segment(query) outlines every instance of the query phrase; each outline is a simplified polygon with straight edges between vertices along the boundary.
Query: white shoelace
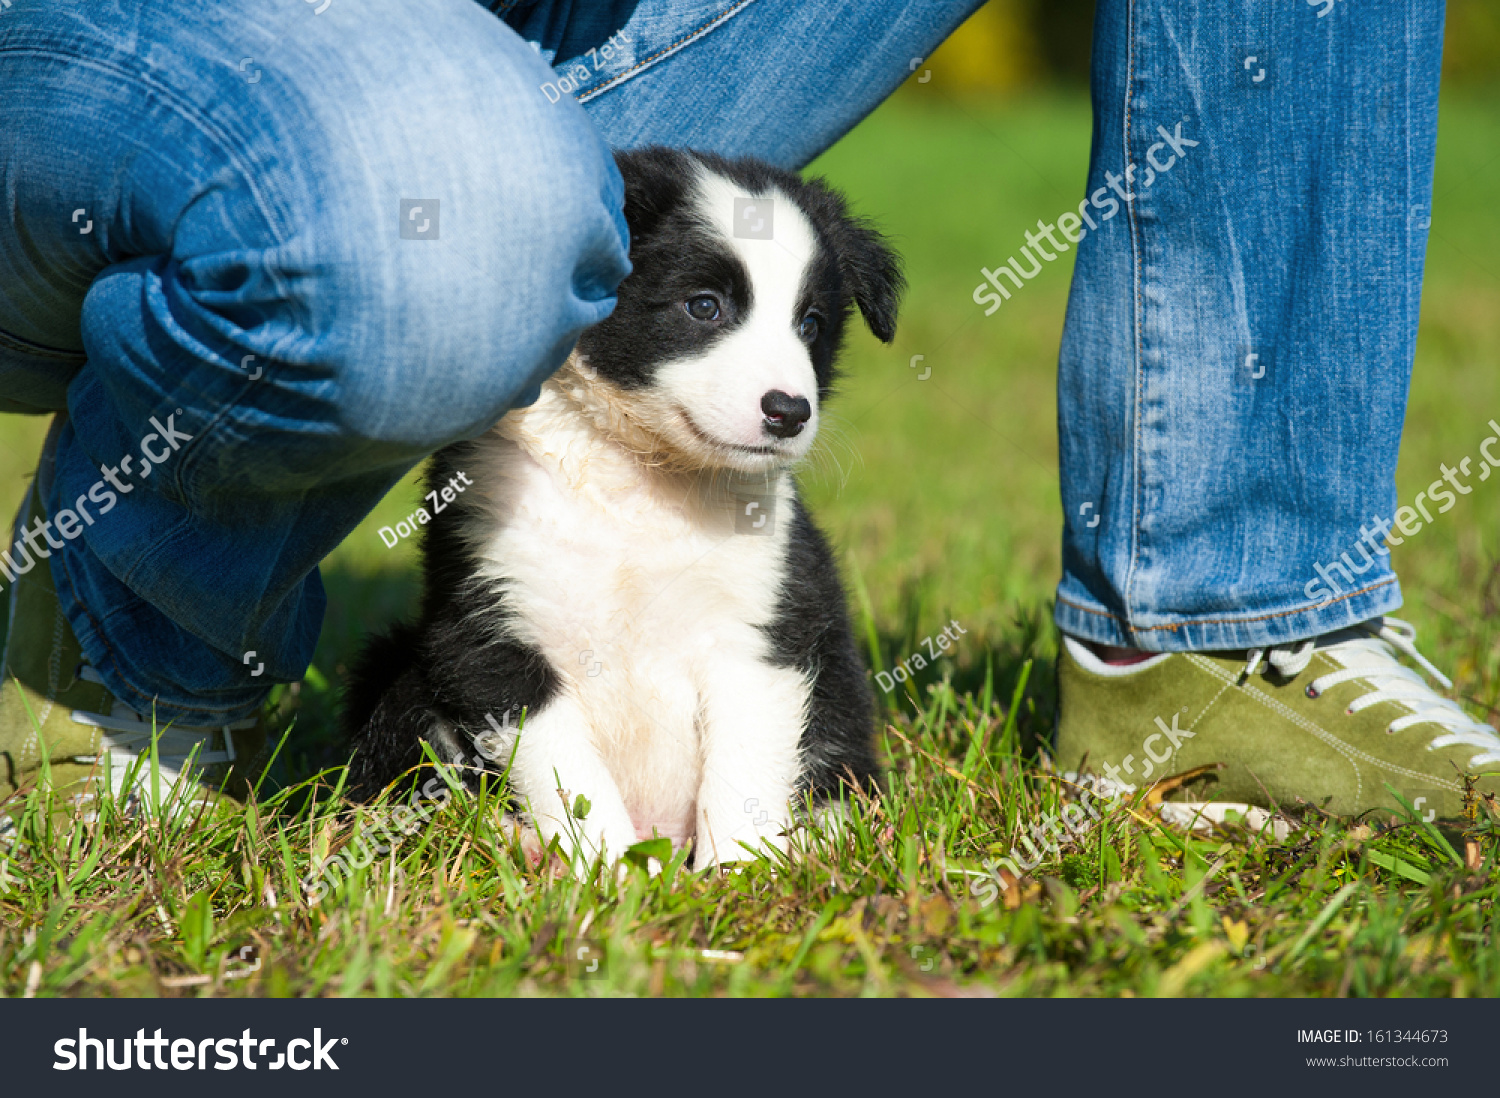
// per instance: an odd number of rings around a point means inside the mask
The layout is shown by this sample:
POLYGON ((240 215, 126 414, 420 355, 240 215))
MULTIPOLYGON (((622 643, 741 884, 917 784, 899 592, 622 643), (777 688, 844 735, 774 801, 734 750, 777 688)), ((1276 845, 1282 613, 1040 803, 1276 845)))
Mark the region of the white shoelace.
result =
MULTIPOLYGON (((145 793, 151 772, 149 761, 137 764, 143 755, 149 755, 153 737, 157 747, 157 769, 164 787, 155 798, 158 804, 184 781, 184 771, 192 781, 203 767, 234 762, 236 757, 231 732, 254 726, 255 718, 208 728, 154 727, 150 720, 117 700, 108 715, 74 709, 71 714, 73 722, 100 729, 100 755, 78 757, 78 762, 98 762, 101 756, 108 756, 110 788, 115 797, 123 799, 137 797, 145 793), (215 737, 221 738, 222 748, 214 746, 215 737), (134 784, 129 784, 132 771, 135 775, 134 784)), ((86 681, 103 685, 98 673, 85 663, 79 670, 79 677, 86 681)))
POLYGON ((1415 648, 1416 629, 1407 622, 1389 617, 1360 625, 1367 635, 1320 646, 1311 639, 1296 645, 1249 649, 1245 676, 1258 674, 1263 659, 1282 676, 1292 678, 1307 667, 1316 649, 1334 658, 1343 668, 1314 679, 1308 686, 1313 697, 1340 683, 1363 679, 1372 689, 1352 701, 1348 708, 1351 713, 1388 700, 1402 704, 1413 712, 1390 722, 1387 731, 1394 734, 1419 723, 1432 723, 1446 731, 1430 740, 1431 749, 1462 745, 1479 750, 1469 761, 1471 768, 1500 764, 1500 734, 1491 726, 1472 718, 1455 702, 1434 692, 1420 674, 1398 662, 1397 651, 1408 656, 1447 690, 1453 683, 1415 648))

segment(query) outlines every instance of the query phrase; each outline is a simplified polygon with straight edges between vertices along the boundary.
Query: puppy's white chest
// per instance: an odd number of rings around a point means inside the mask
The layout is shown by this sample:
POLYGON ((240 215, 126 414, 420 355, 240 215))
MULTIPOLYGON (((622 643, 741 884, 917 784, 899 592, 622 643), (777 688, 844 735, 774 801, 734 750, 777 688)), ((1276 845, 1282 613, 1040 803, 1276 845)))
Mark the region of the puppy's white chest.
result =
MULTIPOLYGON (((575 702, 642 838, 657 832, 681 842, 694 834, 695 806, 702 781, 704 713, 714 706, 758 706, 759 696, 725 697, 726 693, 764 694, 764 676, 785 680, 787 692, 806 693, 799 673, 768 666, 769 644, 763 628, 773 620, 782 585, 788 535, 773 520, 790 501, 762 490, 766 523, 735 522, 741 504, 732 490, 675 481, 654 474, 599 438, 564 408, 556 408, 545 389, 543 400, 526 414, 522 430, 481 449, 488 466, 477 477, 489 528, 484 550, 489 574, 503 578, 516 639, 538 647, 561 679, 561 691, 575 702)), ((801 723, 795 702, 782 719, 801 723)))
POLYGON ((570 664, 613 663, 624 671, 647 660, 657 664, 671 653, 690 666, 694 649, 755 638, 774 616, 785 555, 785 535, 745 536, 735 532, 734 515, 723 499, 709 504, 691 494, 670 493, 609 453, 589 455, 576 478, 567 466, 549 466, 526 452, 514 451, 506 456, 511 492, 502 504, 508 514, 497 524, 489 553, 495 568, 507 577, 520 615, 559 670, 570 664))

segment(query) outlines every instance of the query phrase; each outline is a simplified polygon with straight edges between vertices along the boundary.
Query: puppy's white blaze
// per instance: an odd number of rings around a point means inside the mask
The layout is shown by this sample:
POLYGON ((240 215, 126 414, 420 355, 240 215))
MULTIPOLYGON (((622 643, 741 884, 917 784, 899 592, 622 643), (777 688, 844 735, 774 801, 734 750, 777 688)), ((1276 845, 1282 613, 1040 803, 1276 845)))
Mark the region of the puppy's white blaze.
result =
POLYGON ((704 354, 666 364, 658 374, 658 383, 683 409, 690 409, 696 427, 714 440, 735 446, 759 448, 776 441, 763 432, 762 397, 774 389, 809 401, 813 414, 797 437, 779 442, 777 453, 791 459, 803 457, 811 447, 819 422, 817 382, 809 351, 796 332, 802 317, 795 312, 807 267, 817 252, 817 234, 795 202, 778 194, 752 196, 773 200, 772 239, 735 237, 734 202, 744 191, 724 178, 706 170, 698 175, 696 201, 700 211, 740 258, 748 273, 753 299, 748 318, 704 354))

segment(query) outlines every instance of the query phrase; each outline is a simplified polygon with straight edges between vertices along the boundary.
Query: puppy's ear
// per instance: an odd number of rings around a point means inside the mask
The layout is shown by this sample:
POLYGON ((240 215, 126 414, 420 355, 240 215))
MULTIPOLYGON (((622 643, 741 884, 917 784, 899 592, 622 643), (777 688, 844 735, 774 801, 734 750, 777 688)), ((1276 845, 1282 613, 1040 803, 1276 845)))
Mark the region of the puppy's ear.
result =
POLYGON ((819 178, 810 182, 816 196, 812 213, 836 257, 842 277, 871 332, 883 342, 890 343, 895 335, 898 306, 906 284, 897 255, 880 232, 868 220, 849 214, 844 198, 819 178))
POLYGON ((884 343, 890 344, 895 337, 897 310, 906 285, 899 260, 882 235, 867 222, 851 218, 846 224, 838 246, 841 271, 851 285, 854 298, 871 332, 884 343))
POLYGON ((685 169, 689 162, 687 156, 680 151, 660 146, 649 146, 632 150, 616 150, 614 157, 625 184, 624 213, 632 238, 632 245, 650 235, 664 213, 680 203, 686 180, 692 177, 685 169))

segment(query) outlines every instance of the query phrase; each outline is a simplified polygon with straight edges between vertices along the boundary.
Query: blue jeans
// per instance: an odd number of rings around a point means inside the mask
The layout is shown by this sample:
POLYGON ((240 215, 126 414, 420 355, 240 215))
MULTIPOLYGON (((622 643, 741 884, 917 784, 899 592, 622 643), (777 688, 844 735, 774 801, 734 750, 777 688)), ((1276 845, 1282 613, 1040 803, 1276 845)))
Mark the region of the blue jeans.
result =
POLYGON ((473 0, 260 0, 255 4, 15 0, 0 16, 0 278, 0 412, 67 412, 44 502, 56 530, 34 544, 48 560, 67 619, 106 686, 129 705, 191 727, 251 715, 271 681, 299 679, 312 656, 326 602, 316 566, 411 467, 436 448, 483 432, 509 409, 529 403, 585 327, 607 316, 628 267, 621 184, 607 146, 678 144, 800 167, 844 133, 908 76, 910 61, 943 40, 979 0, 645 0, 474 4, 473 0))
MULTIPOLYGON (((1315 636, 1393 610, 1402 600, 1380 532, 1396 510, 1394 473, 1414 350, 1432 185, 1443 5, 1426 0, 1374 4, 1131 2, 1104 0, 1096 14, 1092 79, 1094 130, 1088 184, 1066 227, 1080 234, 1059 368, 1059 431, 1065 534, 1055 617, 1063 631, 1098 642, 1161 651, 1246 648, 1315 636)), ((1042 258, 1016 257, 1023 274, 1042 258)), ((1015 290, 997 269, 999 288, 1015 290)))

